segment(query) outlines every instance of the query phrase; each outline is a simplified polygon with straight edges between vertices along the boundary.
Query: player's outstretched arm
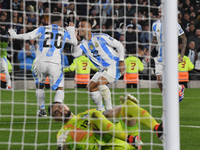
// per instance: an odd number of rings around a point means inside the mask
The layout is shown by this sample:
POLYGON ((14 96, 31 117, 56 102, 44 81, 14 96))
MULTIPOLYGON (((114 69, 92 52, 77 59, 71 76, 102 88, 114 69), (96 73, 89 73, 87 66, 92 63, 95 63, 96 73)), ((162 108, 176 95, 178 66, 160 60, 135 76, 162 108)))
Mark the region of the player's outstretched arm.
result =
POLYGON ((40 36, 42 34, 38 33, 38 30, 39 28, 36 29, 28 33, 24 34, 16 34, 16 32, 12 29, 11 29, 8 31, 11 37, 16 39, 20 39, 27 40, 34 39, 40 36))

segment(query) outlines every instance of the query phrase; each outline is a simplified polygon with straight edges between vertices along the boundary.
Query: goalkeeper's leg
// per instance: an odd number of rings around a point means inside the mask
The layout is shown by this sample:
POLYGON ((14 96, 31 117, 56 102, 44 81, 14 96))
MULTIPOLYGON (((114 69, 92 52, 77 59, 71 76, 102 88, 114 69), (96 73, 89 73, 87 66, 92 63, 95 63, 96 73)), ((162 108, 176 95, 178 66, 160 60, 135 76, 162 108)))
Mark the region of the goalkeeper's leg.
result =
POLYGON ((93 127, 103 132, 106 131, 105 134, 107 134, 124 141, 128 141, 126 142, 136 147, 141 147, 143 143, 142 143, 141 139, 137 136, 128 135, 125 131, 120 128, 119 128, 116 126, 110 121, 99 111, 96 111, 92 113, 91 116, 92 120, 91 118, 90 121, 93 127))
POLYGON ((148 127, 152 130, 154 130, 154 127, 158 124, 156 120, 145 110, 137 105, 135 103, 128 99, 123 105, 121 111, 121 116, 124 117, 129 117, 129 121, 131 118, 137 120, 135 121, 139 122, 144 125, 148 127))

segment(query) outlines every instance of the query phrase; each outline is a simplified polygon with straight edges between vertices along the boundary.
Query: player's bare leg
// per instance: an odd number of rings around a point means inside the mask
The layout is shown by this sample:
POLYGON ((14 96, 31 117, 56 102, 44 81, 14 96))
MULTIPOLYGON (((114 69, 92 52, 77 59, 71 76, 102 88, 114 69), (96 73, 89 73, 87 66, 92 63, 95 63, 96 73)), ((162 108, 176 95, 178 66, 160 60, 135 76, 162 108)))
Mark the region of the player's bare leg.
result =
POLYGON ((155 76, 157 77, 157 83, 161 92, 162 92, 162 76, 160 75, 155 76))
POLYGON ((104 107, 103 103, 102 102, 102 97, 99 90, 97 86, 97 83, 93 81, 90 81, 86 87, 86 88, 89 92, 90 96, 92 100, 96 105, 98 110, 102 110, 101 111, 105 110, 104 107))

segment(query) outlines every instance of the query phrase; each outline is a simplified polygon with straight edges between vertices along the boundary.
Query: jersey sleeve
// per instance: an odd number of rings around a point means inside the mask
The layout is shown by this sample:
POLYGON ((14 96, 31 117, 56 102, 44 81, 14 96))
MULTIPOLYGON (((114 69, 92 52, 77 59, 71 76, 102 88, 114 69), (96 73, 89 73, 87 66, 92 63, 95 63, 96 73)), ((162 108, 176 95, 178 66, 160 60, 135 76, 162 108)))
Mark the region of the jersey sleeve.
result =
POLYGON ((153 36, 156 36, 156 33, 155 30, 156 32, 155 28, 155 24, 153 24, 152 27, 152 32, 153 36))
POLYGON ((67 30, 70 36, 65 39, 65 43, 67 43, 71 44, 75 46, 77 46, 77 42, 78 44, 77 39, 75 33, 75 28, 73 27, 67 27, 67 30))
POLYGON ((81 47, 84 47, 82 43, 81 43, 77 46, 73 46, 72 51, 72 56, 75 57, 80 57, 83 53, 83 51, 81 47))
POLYGON ((37 28, 34 30, 28 33, 24 34, 16 34, 16 32, 12 29, 8 31, 11 36, 12 37, 18 39, 22 39, 27 40, 34 39, 40 36, 41 36, 41 30, 45 27, 40 27, 38 28, 37 28))
POLYGON ((119 55, 119 59, 120 61, 124 61, 124 59, 125 51, 123 46, 122 43, 117 40, 113 38, 108 35, 102 35, 102 36, 106 41, 108 45, 116 49, 119 55))
POLYGON ((178 29, 178 36, 182 35, 183 33, 184 35, 184 32, 179 23, 177 23, 178 29))
POLYGON ((95 71, 98 71, 99 69, 95 67, 93 63, 88 59, 89 63, 91 69, 95 71))

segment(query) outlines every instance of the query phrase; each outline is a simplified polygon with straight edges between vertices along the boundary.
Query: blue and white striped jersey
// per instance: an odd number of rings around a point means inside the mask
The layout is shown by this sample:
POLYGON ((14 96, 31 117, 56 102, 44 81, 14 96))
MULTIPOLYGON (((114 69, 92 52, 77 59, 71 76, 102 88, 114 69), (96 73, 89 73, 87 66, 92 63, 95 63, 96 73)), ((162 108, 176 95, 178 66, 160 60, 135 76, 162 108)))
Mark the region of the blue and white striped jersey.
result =
MULTIPOLYGON (((162 52, 163 54, 162 47, 162 24, 160 20, 159 20, 155 22, 154 22, 152 26, 153 36, 155 36, 157 40, 158 44, 157 48, 158 52, 158 53, 157 57, 158 61, 162 61, 162 52)), ((177 23, 178 36, 182 35, 183 33, 184 35, 184 32, 180 25, 177 23)))
POLYGON ((75 45, 77 45, 77 40, 75 34, 75 28, 73 27, 69 27, 68 26, 67 31, 55 24, 52 25, 39 27, 31 32, 24 34, 18 34, 20 35, 14 34, 10 29, 9 32, 13 38, 23 39, 27 40, 31 39, 35 39, 38 38, 38 43, 37 47, 36 56, 35 62, 40 61, 46 61, 56 63, 61 63, 61 53, 66 42, 75 45))
POLYGON ((94 65, 101 70, 103 70, 109 66, 110 64, 125 60, 124 59, 124 53, 125 51, 123 46, 120 42, 106 34, 102 33, 92 33, 92 38, 88 41, 84 39, 79 45, 79 46, 74 47, 74 52, 71 54, 75 57, 78 57, 82 55, 83 51, 84 52, 94 65))

